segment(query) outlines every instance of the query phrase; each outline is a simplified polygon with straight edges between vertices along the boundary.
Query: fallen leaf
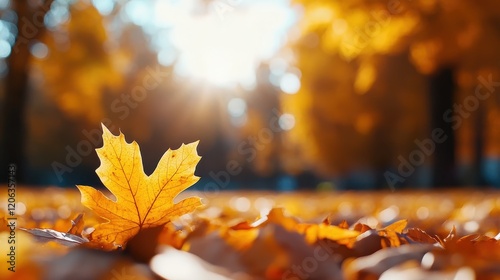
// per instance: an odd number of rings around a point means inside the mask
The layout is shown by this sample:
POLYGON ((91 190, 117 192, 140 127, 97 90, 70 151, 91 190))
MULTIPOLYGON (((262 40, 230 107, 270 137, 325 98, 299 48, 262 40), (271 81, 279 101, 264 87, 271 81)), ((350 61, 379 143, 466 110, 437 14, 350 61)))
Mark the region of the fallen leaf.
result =
POLYGON ((418 262, 414 261, 408 261, 408 262, 395 266, 387 270, 381 274, 379 280, 405 279, 406 280, 422 280, 420 279, 431 280, 455 279, 474 279, 473 274, 471 278, 465 277, 466 275, 470 276, 471 269, 466 267, 460 269, 452 270, 435 271, 429 270, 424 269, 418 266, 418 262))
POLYGON ((71 250, 65 255, 52 259, 44 264, 45 270, 44 276, 37 279, 65 280, 66 279, 78 280, 99 279, 142 280, 153 279, 152 273, 145 269, 141 269, 140 265, 134 263, 126 256, 118 252, 105 252, 98 250, 83 248, 76 248, 71 250))
POLYGON ((185 279, 196 279, 219 280, 227 280, 231 279, 240 280, 249 280, 251 277, 242 273, 232 273, 225 268, 216 266, 189 252, 181 251, 171 247, 165 247, 161 249, 160 254, 154 256, 151 262, 151 269, 158 275, 164 279, 176 280, 185 279), (184 267, 187 269, 180 269, 179 264, 184 267))
POLYGON ((439 243, 439 241, 422 230, 418 228, 410 228, 406 230, 406 232, 405 236, 415 242, 433 244, 439 243))
MULTIPOLYGON (((281 279, 281 271, 286 267, 288 256, 294 254, 287 254, 286 249, 278 243, 280 238, 286 238, 286 233, 290 233, 298 237, 303 241, 303 237, 296 233, 286 231, 283 227, 277 224, 270 223, 258 230, 256 237, 249 248, 240 251, 240 259, 247 269, 246 272, 251 275, 255 276, 260 275, 266 275, 266 279, 281 279), (280 233, 278 229, 283 229, 280 233)), ((296 242, 293 244, 299 246, 296 242)))
POLYGON ((221 237, 231 246, 237 250, 245 250, 251 247, 254 241, 259 235, 259 229, 255 229, 243 230, 235 230, 229 229, 225 230, 221 230, 221 237))
POLYGON ((259 225, 261 226, 270 223, 278 224, 283 226, 285 229, 290 230, 296 230, 299 224, 299 222, 295 219, 284 214, 285 210, 284 208, 273 208, 273 210, 272 208, 267 216, 267 220, 263 223, 259 225))
MULTIPOLYGON (((272 228, 277 244, 285 254, 289 260, 288 265, 282 269, 282 273, 278 279, 342 279, 339 260, 339 247, 334 246, 335 242, 327 239, 319 241, 313 245, 307 243, 303 236, 295 232, 286 230, 285 228, 279 225, 273 225, 272 228), (310 263, 314 264, 314 269, 311 269, 310 263)), ((263 253, 257 252, 254 255, 262 254, 263 253)))
POLYGON ((139 233, 130 239, 125 250, 125 254, 131 256, 133 260, 143 263, 148 263, 152 257, 156 255, 158 244, 158 240, 161 233, 164 227, 162 226, 158 226, 156 227, 152 227, 139 231, 139 233))
POLYGON ((337 226, 343 229, 348 229, 349 227, 349 226, 346 220, 344 220, 337 226))
POLYGON ((444 243, 448 243, 454 241, 452 240, 456 240, 457 237, 456 228, 457 227, 453 226, 448 235, 442 240, 444 243))
POLYGON ((245 271, 245 267, 241 260, 240 252, 226 242, 219 232, 214 231, 203 236, 196 234, 193 238, 189 238, 183 249, 183 250, 195 255, 212 265, 224 267, 229 271, 235 273, 241 271, 245 271), (190 246, 186 246, 187 243, 190 246))
POLYGON ((8 231, 10 230, 8 226, 8 222, 6 218, 2 215, 0 215, 0 232, 3 231, 8 231))
POLYGON ((178 249, 182 248, 187 234, 180 230, 176 230, 174 225, 171 222, 163 227, 163 230, 159 237, 158 242, 158 243, 167 245, 171 246, 176 249, 178 249))
POLYGON ((81 236, 83 229, 84 225, 84 221, 83 218, 84 214, 82 213, 81 213, 73 220, 71 220, 72 227, 68 230, 68 233, 76 235, 81 236))
POLYGON ((20 229, 33 235, 36 241, 41 242, 47 242, 54 241, 60 244, 67 246, 74 246, 88 242, 88 240, 84 238, 68 233, 65 233, 50 229, 37 229, 39 228, 30 229, 20 228, 20 229))
POLYGON ((386 238, 382 236, 375 230, 368 230, 359 235, 356 239, 355 243, 351 245, 355 252, 357 257, 369 255, 381 249, 382 249, 382 244, 386 238))
POLYGON ((305 230, 306 240, 311 244, 315 243, 317 240, 326 239, 336 241, 355 238, 361 233, 354 230, 345 229, 337 226, 330 225, 326 225, 322 223, 320 224, 312 224, 305 230))
POLYGON ((96 150, 101 162, 96 172, 105 186, 109 189, 117 200, 112 200, 99 191, 90 186, 77 186, 81 193, 82 204, 92 210, 99 216, 109 221, 98 225, 90 236, 93 242, 113 243, 117 245, 125 245, 127 241, 138 233, 141 229, 164 225, 174 217, 194 211, 201 203, 201 199, 197 197, 190 197, 177 203, 173 201, 177 195, 198 181, 199 177, 194 175, 195 168, 200 159, 196 151, 197 142, 182 146, 176 150, 168 150, 161 158, 154 172, 149 176, 144 173, 141 154, 137 142, 127 143, 123 134, 115 136, 103 125, 103 147, 96 150))
POLYGON ((358 279, 359 275, 370 275, 373 277, 362 278, 365 279, 377 279, 383 273, 392 267, 394 267, 407 261, 413 260, 420 262, 424 255, 435 247, 428 244, 411 244, 413 245, 408 245, 380 250, 370 255, 364 257, 360 257, 350 262, 346 263, 345 267, 346 273, 346 279, 358 279))
POLYGON ((372 229, 371 227, 365 224, 361 223, 357 223, 353 226, 353 230, 363 233, 372 229))
POLYGON ((400 236, 397 232, 388 230, 381 230, 377 233, 380 233, 378 234, 386 239, 383 240, 388 241, 387 245, 386 243, 383 244, 383 248, 388 247, 397 247, 403 244, 406 244, 407 242, 404 238, 400 238, 400 236))
POLYGON ((401 220, 400 220, 393 223, 384 228, 384 230, 389 231, 393 231, 401 234, 403 230, 404 230, 407 225, 408 221, 405 219, 401 220))

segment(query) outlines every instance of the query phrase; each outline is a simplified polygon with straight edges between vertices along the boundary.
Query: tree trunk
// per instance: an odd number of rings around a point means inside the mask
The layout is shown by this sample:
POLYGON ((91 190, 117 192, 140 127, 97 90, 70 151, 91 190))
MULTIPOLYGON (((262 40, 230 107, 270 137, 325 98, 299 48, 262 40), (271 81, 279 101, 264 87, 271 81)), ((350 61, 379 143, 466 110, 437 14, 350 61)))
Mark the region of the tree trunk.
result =
POLYGON ((455 70, 451 67, 446 67, 440 69, 430 77, 430 87, 429 91, 430 95, 431 121, 431 130, 438 128, 442 129, 447 137, 446 141, 440 144, 436 143, 433 161, 432 176, 432 183, 433 187, 440 187, 455 186, 457 183, 456 179, 455 152, 456 143, 454 130, 452 126, 453 123, 445 121, 444 114, 447 110, 453 109, 455 86, 453 74, 455 70))
POLYGON ((28 18, 27 5, 26 1, 13 1, 12 7, 18 16, 18 30, 20 31, 10 55, 7 60, 8 72, 6 79, 4 111, 5 113, 3 132, 5 157, 2 158, 7 162, 3 163, 3 170, 7 170, 7 165, 11 163, 18 165, 17 175, 17 179, 20 183, 24 181, 23 167, 24 159, 24 143, 26 127, 25 118, 25 112, 27 92, 29 53, 28 45, 19 41, 23 39, 21 32, 21 19, 28 18))
POLYGON ((36 25, 42 21, 52 2, 52 0, 46 2, 35 11, 31 10, 27 1, 16 0, 11 2, 12 8, 16 13, 18 17, 18 21, 17 25, 18 33, 14 46, 10 55, 7 59, 8 72, 6 79, 4 109, 3 140, 3 153, 5 153, 2 164, 3 170, 7 170, 7 165, 12 163, 18 165, 17 174, 17 181, 21 183, 25 182, 25 177, 24 168, 26 161, 24 152, 26 132, 27 127, 26 120, 26 107, 28 91, 28 87, 30 63, 30 53, 29 49, 31 40, 40 38, 45 30, 44 26, 36 25))

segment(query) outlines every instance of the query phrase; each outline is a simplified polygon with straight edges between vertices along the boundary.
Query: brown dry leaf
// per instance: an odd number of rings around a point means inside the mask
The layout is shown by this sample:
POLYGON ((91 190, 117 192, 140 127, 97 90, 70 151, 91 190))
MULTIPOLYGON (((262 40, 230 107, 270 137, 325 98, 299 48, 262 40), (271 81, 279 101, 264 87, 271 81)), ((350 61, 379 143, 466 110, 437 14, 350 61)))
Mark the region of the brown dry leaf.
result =
POLYGON ((387 240, 385 237, 379 235, 379 233, 375 230, 366 231, 358 236, 353 244, 349 244, 347 245, 355 251, 357 256, 365 256, 373 253, 383 248, 383 242, 387 240))
POLYGON ((95 250, 87 248, 76 248, 71 250, 66 254, 50 260, 44 264, 44 270, 43 277, 39 276, 35 279, 67 280, 66 279, 80 280, 97 279, 144 280, 153 279, 152 273, 147 270, 141 269, 139 265, 133 263, 131 259, 121 253, 115 252, 106 252, 99 250, 95 250))
POLYGON ((245 265, 247 273, 251 275, 265 275, 267 279, 281 279, 281 272, 286 266, 289 254, 287 254, 286 249, 278 243, 279 238, 286 238, 288 232, 289 233, 294 234, 303 240, 301 236, 295 233, 285 230, 277 231, 284 228, 282 226, 275 224, 268 224, 256 232, 257 235, 250 246, 244 250, 240 250, 241 262, 245 265))
POLYGON ((471 234, 459 238, 456 242, 458 244, 466 242, 468 243, 477 241, 481 239, 486 240, 494 240, 494 239, 480 235, 481 234, 471 234))
POLYGON ((395 266, 387 270, 381 274, 379 280, 403 279, 408 280, 419 280, 423 279, 428 280, 458 279, 471 279, 465 276, 470 276, 470 268, 466 267, 458 269, 449 269, 441 271, 437 271, 425 269, 421 267, 419 262, 415 260, 411 260, 395 266))
POLYGON ((378 279, 381 274, 390 268, 411 260, 414 260, 420 262, 424 255, 435 247, 431 245, 425 244, 415 244, 392 248, 381 250, 367 256, 361 257, 349 262, 346 262, 344 266, 345 272, 345 278, 349 280, 352 279, 378 279), (361 277, 363 274, 366 278, 361 277))
POLYGON ((188 252, 177 250, 175 248, 164 246, 166 247, 161 248, 160 254, 156 255, 151 262, 151 269, 159 276, 163 279, 177 280, 180 279, 196 279, 219 280, 227 280, 231 279, 238 280, 248 280, 253 278, 241 272, 235 273, 230 272, 227 268, 214 265, 194 254, 188 252), (188 267, 191 269, 179 269, 178 263, 182 263, 184 267, 188 267))
POLYGON ((342 279, 339 263, 339 255, 341 246, 337 246, 336 242, 329 240, 319 240, 314 245, 307 243, 301 235, 295 232, 287 230, 279 225, 271 225, 275 238, 277 244, 280 248, 279 252, 274 249, 274 261, 275 267, 274 271, 280 273, 273 278, 268 269, 265 279, 342 279), (277 262, 278 258, 283 258, 283 252, 288 260, 288 262, 277 262), (313 263, 315 269, 311 269, 310 263, 313 263))
POLYGON ((183 247, 183 251, 187 251, 214 265, 223 267, 232 272, 245 271, 245 267, 241 260, 241 252, 238 251, 224 240, 219 232, 212 231, 207 233, 206 235, 195 234, 192 238, 190 235, 183 247))
POLYGON ((253 229, 254 227, 247 221, 241 221, 243 222, 238 222, 238 223, 230 227, 231 229, 236 230, 244 230, 253 229))
POLYGON ((344 220, 337 226, 344 229, 348 229, 349 227, 349 225, 346 220, 344 220))
POLYGON ((136 235, 128 241, 127 246, 124 251, 128 255, 137 262, 144 263, 148 263, 152 257, 156 255, 158 246, 158 240, 161 233, 164 227, 161 226, 147 228, 142 230, 136 235))
POLYGON ((456 228, 454 225, 453 227, 450 231, 448 235, 441 241, 444 243, 448 243, 456 239, 457 237, 456 228))
POLYGON ((197 142, 182 146, 176 150, 168 150, 162 157, 153 173, 149 176, 144 173, 139 145, 135 141, 127 143, 122 133, 118 136, 113 135, 103 124, 103 147, 96 150, 100 159, 101 163, 96 172, 105 186, 109 189, 116 199, 112 200, 96 189, 86 186, 77 186, 81 193, 82 204, 94 211, 97 215, 109 221, 109 222, 97 225, 91 236, 92 241, 100 243, 113 243, 117 245, 123 245, 142 229, 166 224, 174 217, 194 211, 201 203, 201 199, 197 197, 190 197, 177 203, 173 201, 177 195, 198 181, 199 177, 194 175, 195 168, 200 159, 196 151, 197 142))
POLYGON ((322 223, 328 225, 332 224, 331 223, 330 217, 328 215, 327 217, 323 219, 322 223))
POLYGON ((413 241, 421 243, 425 243, 432 244, 439 243, 439 241, 422 230, 418 228, 410 228, 406 230, 406 237, 407 237, 413 241))
POLYGON ((362 233, 366 232, 367 231, 371 230, 373 229, 369 226, 365 224, 361 223, 357 223, 353 226, 353 230, 358 231, 362 233))
POLYGON ((0 215, 0 232, 3 231, 8 231, 10 230, 8 226, 8 222, 6 218, 2 215, 0 215))
POLYGON ((84 221, 83 219, 84 213, 80 213, 74 220, 71 220, 72 227, 68 230, 68 233, 76 235, 81 236, 84 226, 84 221))

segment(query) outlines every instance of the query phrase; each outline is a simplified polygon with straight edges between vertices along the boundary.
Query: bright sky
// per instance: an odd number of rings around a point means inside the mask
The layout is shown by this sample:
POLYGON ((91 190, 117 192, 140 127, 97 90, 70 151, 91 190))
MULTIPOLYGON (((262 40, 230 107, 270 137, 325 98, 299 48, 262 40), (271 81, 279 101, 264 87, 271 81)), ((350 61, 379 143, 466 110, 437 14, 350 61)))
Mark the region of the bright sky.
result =
MULTIPOLYGON (((141 26, 153 36, 154 47, 158 52, 158 61, 166 66, 175 63, 175 73, 180 76, 198 79, 220 87, 233 87, 239 84, 245 88, 252 89, 256 83, 255 71, 260 62, 269 60, 282 46, 286 38, 286 33, 296 20, 297 14, 290 8, 289 1, 285 0, 263 1, 265 0, 241 1, 217 0, 205 7, 199 0, 162 0, 150 1, 132 0, 127 2, 123 15, 124 19, 141 26)), ((111 10, 113 0, 95 0, 94 4, 103 14, 111 10)), ((297 84, 292 76, 292 89, 297 84)))

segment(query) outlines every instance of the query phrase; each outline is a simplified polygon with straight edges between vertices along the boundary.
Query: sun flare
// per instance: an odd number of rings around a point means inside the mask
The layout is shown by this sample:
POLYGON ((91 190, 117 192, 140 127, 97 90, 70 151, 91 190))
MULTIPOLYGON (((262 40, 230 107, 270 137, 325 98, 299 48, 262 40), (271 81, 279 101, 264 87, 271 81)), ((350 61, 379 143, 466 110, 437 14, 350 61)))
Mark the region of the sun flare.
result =
POLYGON ((174 71, 178 76, 195 78, 219 87, 233 87, 239 85, 245 88, 253 88, 256 83, 255 70, 261 62, 270 59, 282 45, 285 39, 287 29, 293 24, 296 15, 287 1, 254 1, 250 3, 239 1, 215 1, 208 5, 201 12, 196 0, 189 1, 156 1, 156 20, 168 26, 167 35, 169 43, 164 47, 166 51, 172 51, 176 52, 174 71))

